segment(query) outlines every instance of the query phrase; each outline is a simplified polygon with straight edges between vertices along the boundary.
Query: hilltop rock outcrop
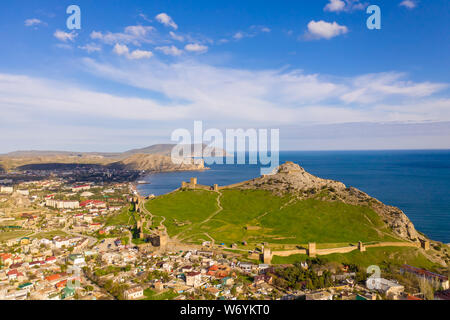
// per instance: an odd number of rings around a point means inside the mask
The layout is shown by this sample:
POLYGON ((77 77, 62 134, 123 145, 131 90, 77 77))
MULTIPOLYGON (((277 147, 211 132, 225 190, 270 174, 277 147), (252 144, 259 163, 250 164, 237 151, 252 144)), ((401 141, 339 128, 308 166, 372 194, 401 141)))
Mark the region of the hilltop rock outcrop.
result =
POLYGON ((394 232, 395 234, 404 239, 412 241, 419 241, 426 238, 418 233, 413 224, 403 211, 395 207, 386 205, 378 200, 355 188, 347 186, 341 182, 320 178, 309 173, 303 168, 292 162, 286 162, 278 167, 277 172, 272 175, 267 175, 245 182, 238 187, 241 189, 256 189, 268 190, 278 195, 289 193, 296 194, 300 197, 305 198, 315 197, 325 190, 326 190, 329 196, 326 200, 333 201, 341 201, 348 204, 364 206, 368 206, 373 209, 394 232))

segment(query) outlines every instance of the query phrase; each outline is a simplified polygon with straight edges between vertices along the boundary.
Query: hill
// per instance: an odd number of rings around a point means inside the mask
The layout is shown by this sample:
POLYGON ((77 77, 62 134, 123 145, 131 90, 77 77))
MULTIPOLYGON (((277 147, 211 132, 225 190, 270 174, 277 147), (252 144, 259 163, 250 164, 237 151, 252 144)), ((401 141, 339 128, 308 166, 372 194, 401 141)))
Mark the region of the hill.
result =
MULTIPOLYGON (((23 170, 46 169, 73 168, 78 165, 95 166, 97 165, 134 170, 157 171, 194 170, 203 169, 202 163, 180 165, 172 163, 170 156, 171 151, 175 144, 161 144, 139 149, 135 149, 120 153, 82 152, 60 151, 18 151, 0 155, 0 169, 11 170, 16 169, 23 170)), ((214 157, 220 150, 213 148, 209 150, 214 157)), ((193 144, 190 149, 194 150, 193 144)), ((226 154, 225 150, 220 151, 226 154)), ((208 147, 203 144, 203 148, 208 147)), ((197 156, 194 152, 193 156, 197 156)))
MULTIPOLYGON (((161 155, 170 156, 173 148, 177 145, 173 144, 157 144, 151 146, 139 149, 134 149, 127 151, 123 153, 124 155, 141 154, 156 154, 161 155)), ((205 144, 200 145, 198 144, 190 145, 191 149, 191 155, 194 157, 202 157, 202 154, 206 149, 213 157, 219 154, 227 155, 226 151, 222 149, 217 148, 209 147, 205 144), (199 153, 194 151, 200 147, 202 151, 199 153)), ((189 147, 188 145, 182 145, 189 147)))
POLYGON ((179 164, 173 163, 171 157, 162 155, 154 154, 134 154, 120 161, 112 163, 109 166, 120 167, 130 170, 158 171, 176 171, 197 170, 201 170, 205 169, 203 160, 197 160, 191 159, 190 163, 186 164, 185 163, 179 164))
MULTIPOLYGON (((356 246, 359 241, 374 247, 381 246, 406 247, 405 251, 412 257, 418 254, 421 241, 428 240, 416 230, 410 220, 400 209, 386 205, 362 192, 354 188, 349 188, 340 182, 318 178, 308 173, 298 165, 289 162, 280 166, 276 174, 265 176, 214 191, 202 186, 180 189, 147 202, 146 207, 151 214, 164 224, 170 237, 185 243, 199 244, 210 240, 230 248, 233 243, 235 252, 246 251, 265 242, 273 250, 299 250, 307 247, 307 243, 314 242, 321 249, 356 246)), ((430 251, 432 261, 442 264, 450 258, 448 252, 437 254, 430 251)))

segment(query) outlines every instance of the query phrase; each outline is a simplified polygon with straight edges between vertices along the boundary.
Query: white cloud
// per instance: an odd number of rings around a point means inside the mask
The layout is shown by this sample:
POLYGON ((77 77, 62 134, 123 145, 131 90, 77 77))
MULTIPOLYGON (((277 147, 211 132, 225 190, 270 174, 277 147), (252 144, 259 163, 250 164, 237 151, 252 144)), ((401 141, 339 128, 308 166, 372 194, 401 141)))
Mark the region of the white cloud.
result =
POLYGON ((208 49, 208 47, 204 45, 198 44, 188 44, 185 46, 185 50, 191 52, 203 53, 207 51, 208 49))
POLYGON ((232 38, 236 40, 240 40, 244 38, 251 38, 256 36, 261 33, 270 33, 271 31, 271 29, 267 27, 258 25, 253 25, 249 28, 248 32, 239 31, 234 34, 232 38))
POLYGON ((129 53, 129 49, 126 45, 116 44, 114 47, 113 52, 117 54, 118 55, 127 55, 129 53))
POLYGON ((183 52, 183 51, 172 45, 173 46, 166 46, 156 47, 155 49, 162 52, 167 55, 178 56, 180 56, 183 52))
POLYGON ((366 6, 367 8, 367 3, 363 3, 358 0, 329 0, 329 1, 325 7, 324 6, 324 11, 335 12, 341 12, 343 11, 348 12, 358 10, 363 10, 366 6))
POLYGON ((24 21, 25 26, 29 27, 38 25, 45 24, 45 23, 40 20, 36 18, 31 18, 33 19, 28 19, 24 21))
POLYGON ((391 72, 392 73, 384 73, 370 74, 356 77, 352 82, 352 89, 341 96, 340 99, 347 103, 363 103, 365 104, 377 102, 385 99, 391 96, 405 96, 411 98, 420 98, 427 97, 446 88, 447 84, 426 82, 418 83, 402 80, 405 76, 404 74, 391 72))
POLYGON ((175 34, 173 31, 170 31, 169 33, 172 39, 179 41, 184 41, 184 37, 180 35, 175 34))
POLYGON ((413 0, 404 0, 398 5, 405 7, 409 9, 413 9, 417 7, 417 2, 413 0))
POLYGON ((152 20, 147 17, 148 16, 142 13, 140 13, 139 16, 144 20, 148 22, 152 22, 152 20))
POLYGON ((89 43, 83 46, 79 46, 78 48, 79 48, 88 52, 88 53, 97 52, 101 51, 101 47, 98 45, 94 43, 89 43))
POLYGON ((65 42, 70 41, 74 41, 78 34, 73 31, 69 33, 60 30, 56 30, 54 34, 55 37, 59 40, 65 42))
POLYGON ((325 11, 338 12, 344 10, 346 4, 344 1, 340 0, 330 0, 330 2, 326 5, 324 9, 325 11))
POLYGON ((131 43, 135 45, 139 45, 142 43, 152 43, 153 41, 152 36, 155 30, 155 28, 151 26, 141 26, 127 26, 124 30, 124 32, 116 33, 108 32, 104 33, 96 31, 94 31, 89 35, 92 39, 101 41, 107 44, 112 45, 118 42, 125 43, 131 43))
POLYGON ((124 56, 128 59, 133 60, 146 59, 150 58, 154 55, 151 51, 139 50, 135 50, 130 53, 129 49, 126 45, 116 44, 114 47, 113 52, 120 56, 124 56))
POLYGON ((155 17, 157 21, 166 26, 171 27, 176 30, 177 28, 178 30, 178 25, 176 24, 170 16, 165 13, 160 13, 155 17))
POLYGON ((53 116, 59 116, 66 119, 78 115, 102 116, 123 119, 172 120, 182 117, 186 117, 186 108, 182 106, 163 106, 151 100, 131 97, 122 97, 115 95, 78 88, 65 82, 48 80, 39 78, 6 74, 0 74, 0 104, 2 112, 11 109, 15 114, 34 113, 42 113, 53 116))
MULTIPOLYGON (((112 139, 123 134, 130 140, 144 141, 148 136, 154 138, 157 133, 161 139, 169 139, 171 130, 182 127, 191 128, 193 120, 203 119, 208 127, 227 128, 276 127, 282 129, 284 137, 300 126, 316 124, 337 124, 331 130, 340 133, 340 124, 358 122, 363 129, 368 121, 382 123, 393 121, 401 123, 450 121, 450 98, 432 96, 444 88, 445 84, 409 81, 404 73, 382 73, 346 78, 304 73, 298 70, 249 70, 213 66, 191 60, 174 63, 165 63, 154 57, 144 63, 124 61, 116 66, 98 62, 90 58, 84 58, 80 66, 97 77, 157 94, 164 99, 123 96, 87 89, 69 81, 51 80, 34 77, 0 73, 0 112, 5 117, 0 117, 0 124, 9 134, 0 139, 0 145, 14 149, 18 145, 40 146, 43 140, 71 147, 74 139, 78 139, 77 145, 83 146, 91 143, 98 146, 105 140, 109 146, 112 139), (359 99, 344 102, 342 97, 359 90, 370 96, 359 95, 359 99)), ((324 143, 320 132, 313 133, 307 128, 304 133, 312 135, 310 142, 317 147, 324 143)), ((335 139, 328 144, 339 149, 348 139, 335 139)), ((436 131, 434 141, 439 138, 448 144, 448 137, 436 131)), ((118 46, 118 51, 128 56, 130 49, 118 46)), ((296 135, 296 141, 302 140, 302 135, 296 135)), ((366 148, 371 145, 364 139, 366 148)), ((381 138, 379 146, 384 146, 381 138)), ((128 144, 125 138, 122 145, 128 144)))
POLYGON ((371 121, 422 121, 426 120, 439 121, 450 121, 450 99, 435 99, 432 95, 447 87, 446 84, 424 82, 418 83, 402 79, 407 75, 396 73, 386 73, 372 74, 349 78, 334 78, 313 74, 305 74, 299 70, 287 71, 271 70, 253 71, 242 69, 220 68, 190 61, 167 64, 155 58, 142 65, 117 67, 95 62, 91 59, 85 60, 87 70, 98 76, 152 92, 158 92, 174 104, 182 100, 189 113, 188 120, 197 118, 220 123, 224 125, 236 125, 236 121, 255 126, 262 124, 272 125, 285 124, 296 124, 301 122, 332 123, 371 121), (418 107, 430 105, 418 113, 418 107))
POLYGON ((245 37, 244 33, 242 32, 238 32, 234 34, 233 37, 234 39, 239 40, 245 37))
POLYGON ((154 54, 150 51, 142 50, 135 50, 127 57, 130 59, 138 60, 139 59, 147 59, 152 57, 153 55, 154 54))
POLYGON ((337 36, 348 33, 348 29, 346 26, 342 26, 335 22, 331 23, 322 20, 315 22, 317 21, 311 20, 307 26, 308 30, 305 38, 312 39, 330 39, 337 36))

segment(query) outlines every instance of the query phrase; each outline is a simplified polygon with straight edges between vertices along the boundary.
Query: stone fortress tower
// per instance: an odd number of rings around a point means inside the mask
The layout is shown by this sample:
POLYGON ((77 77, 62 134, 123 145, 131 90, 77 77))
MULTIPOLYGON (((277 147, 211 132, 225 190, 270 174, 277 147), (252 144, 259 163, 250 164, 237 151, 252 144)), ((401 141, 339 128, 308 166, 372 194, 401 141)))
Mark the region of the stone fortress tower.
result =
POLYGON ((308 256, 313 257, 317 256, 316 255, 316 243, 309 243, 308 246, 308 256))

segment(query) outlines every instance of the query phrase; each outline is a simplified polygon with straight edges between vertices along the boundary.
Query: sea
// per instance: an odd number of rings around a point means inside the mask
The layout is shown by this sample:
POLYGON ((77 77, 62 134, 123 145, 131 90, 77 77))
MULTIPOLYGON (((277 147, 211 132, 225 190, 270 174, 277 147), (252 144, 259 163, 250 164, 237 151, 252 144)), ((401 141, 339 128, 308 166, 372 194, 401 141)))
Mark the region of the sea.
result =
MULTIPOLYGON (((450 150, 391 150, 387 151, 286 151, 280 152, 280 164, 290 161, 298 164, 310 173, 322 178, 337 180, 361 190, 386 204, 398 207, 405 212, 417 229, 432 239, 446 243, 450 243, 450 150)), ((194 172, 179 172, 157 173, 150 174, 140 179, 149 184, 138 184, 138 192, 143 195, 162 195, 180 187, 182 181, 187 181, 192 177, 198 177, 198 184, 211 185, 216 183, 220 185, 227 185, 261 176, 260 165, 240 164, 213 164, 208 166, 210 170, 194 172)))

